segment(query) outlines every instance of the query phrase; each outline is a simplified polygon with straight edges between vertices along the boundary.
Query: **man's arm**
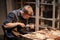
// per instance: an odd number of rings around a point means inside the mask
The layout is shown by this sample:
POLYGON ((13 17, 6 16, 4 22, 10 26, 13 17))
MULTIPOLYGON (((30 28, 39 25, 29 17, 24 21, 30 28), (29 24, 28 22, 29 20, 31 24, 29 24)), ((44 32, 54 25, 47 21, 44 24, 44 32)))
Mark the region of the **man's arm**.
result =
POLYGON ((21 23, 17 22, 15 23, 8 23, 3 26, 6 28, 12 28, 17 26, 18 25, 22 27, 25 27, 24 23, 21 23))
POLYGON ((14 22, 13 24, 13 20, 16 21, 16 17, 15 17, 14 13, 9 13, 6 18, 3 24, 5 28, 12 28, 17 26, 18 25, 24 27, 25 26, 24 23, 14 22))
POLYGON ((18 23, 8 23, 3 26, 6 28, 10 28, 14 27, 18 25, 18 23))

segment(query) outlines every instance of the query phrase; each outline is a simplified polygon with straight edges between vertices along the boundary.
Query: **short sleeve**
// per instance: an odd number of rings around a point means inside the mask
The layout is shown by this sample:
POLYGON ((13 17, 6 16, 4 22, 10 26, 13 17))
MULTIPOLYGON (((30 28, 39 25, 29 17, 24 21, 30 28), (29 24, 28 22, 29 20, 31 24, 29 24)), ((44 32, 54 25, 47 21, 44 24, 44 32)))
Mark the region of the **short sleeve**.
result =
POLYGON ((14 13, 10 12, 7 16, 3 23, 5 25, 7 23, 12 23, 13 20, 15 20, 15 16, 14 13))

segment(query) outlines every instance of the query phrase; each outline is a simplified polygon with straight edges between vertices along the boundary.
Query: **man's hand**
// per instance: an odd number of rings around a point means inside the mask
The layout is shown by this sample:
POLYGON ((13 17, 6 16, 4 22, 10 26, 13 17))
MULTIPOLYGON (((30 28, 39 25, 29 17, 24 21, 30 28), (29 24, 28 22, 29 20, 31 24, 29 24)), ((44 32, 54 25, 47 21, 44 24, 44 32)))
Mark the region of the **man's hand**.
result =
POLYGON ((34 25, 32 23, 30 26, 31 29, 34 29, 34 25))
POLYGON ((29 28, 34 29, 34 24, 27 24, 26 27, 31 27, 29 28))
POLYGON ((23 23, 18 23, 19 26, 24 27, 25 27, 25 24, 23 23))
POLYGON ((30 27, 29 23, 28 25, 27 23, 26 27, 30 27))

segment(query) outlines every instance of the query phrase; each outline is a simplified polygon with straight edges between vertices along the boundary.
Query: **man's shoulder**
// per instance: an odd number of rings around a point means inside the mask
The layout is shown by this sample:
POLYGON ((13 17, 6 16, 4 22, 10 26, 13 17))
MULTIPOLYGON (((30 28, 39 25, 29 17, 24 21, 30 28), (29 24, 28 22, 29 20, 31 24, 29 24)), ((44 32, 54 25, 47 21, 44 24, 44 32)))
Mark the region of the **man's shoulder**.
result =
POLYGON ((8 13, 9 16, 13 15, 14 16, 20 16, 20 12, 21 10, 19 8, 18 10, 14 10, 8 13))
POLYGON ((15 10, 14 10, 9 13, 16 13, 22 11, 19 9, 15 10))
POLYGON ((17 10, 12 10, 14 11, 10 11, 13 13, 17 13, 17 10))

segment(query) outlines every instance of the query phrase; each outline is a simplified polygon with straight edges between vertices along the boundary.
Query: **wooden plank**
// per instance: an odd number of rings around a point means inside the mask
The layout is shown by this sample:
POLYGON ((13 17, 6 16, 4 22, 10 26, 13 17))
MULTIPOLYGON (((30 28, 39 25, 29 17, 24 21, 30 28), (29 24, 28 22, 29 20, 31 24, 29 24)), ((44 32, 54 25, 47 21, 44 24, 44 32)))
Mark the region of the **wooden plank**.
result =
POLYGON ((60 6, 59 6, 58 10, 59 8, 58 13, 59 20, 58 21, 58 25, 57 25, 60 30, 60 6))
POLYGON ((41 17, 43 18, 39 18, 43 20, 48 20, 52 21, 54 19, 50 18, 45 18, 41 17))
MULTIPOLYGON (((58 9, 58 18, 56 19, 59 19, 59 15, 60 11, 59 6, 58 9)), ((59 30, 59 20, 57 22, 57 27, 59 30)))
POLYGON ((34 2, 26 2, 24 3, 33 4, 37 4, 34 2))
POLYGON ((46 5, 52 5, 54 4, 48 3, 41 3, 39 4, 46 5))
POLYGON ((54 29, 55 25, 55 0, 53 0, 53 17, 52 26, 54 29))
MULTIPOLYGON (((43 8, 44 6, 42 4, 44 0, 41 0, 41 19, 43 16, 43 8)), ((41 20, 41 25, 44 25, 44 20, 41 20)))
POLYGON ((35 27, 36 25, 35 30, 36 31, 40 30, 39 29, 39 0, 36 0, 36 16, 35 27))
POLYGON ((13 5, 12 0, 6 0, 7 12, 8 13, 13 10, 13 5))

